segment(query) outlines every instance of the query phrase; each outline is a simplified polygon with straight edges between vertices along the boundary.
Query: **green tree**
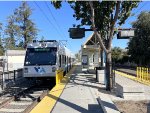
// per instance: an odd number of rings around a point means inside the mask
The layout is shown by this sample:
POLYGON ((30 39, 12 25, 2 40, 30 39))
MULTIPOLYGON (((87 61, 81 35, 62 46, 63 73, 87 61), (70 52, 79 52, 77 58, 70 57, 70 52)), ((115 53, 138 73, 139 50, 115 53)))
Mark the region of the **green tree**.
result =
POLYGON ((122 49, 119 47, 116 47, 112 48, 112 60, 113 62, 122 64, 130 62, 130 56, 128 54, 128 50, 126 49, 122 49))
POLYGON ((2 23, 0 23, 0 55, 1 57, 4 53, 4 49, 2 41, 3 36, 2 38, 2 23))
POLYGON ((138 17, 136 21, 135 22, 134 21, 132 26, 135 28, 136 28, 135 33, 135 37, 131 38, 128 45, 129 53, 131 56, 132 60, 136 62, 137 64, 142 65, 150 65, 150 12, 142 12, 138 17))
POLYGON ((35 25, 35 24, 30 18, 32 14, 32 9, 28 6, 27 2, 22 2, 21 6, 19 8, 15 9, 14 14, 14 15, 16 19, 17 24, 19 27, 18 33, 20 37, 22 37, 24 40, 24 47, 26 47, 27 43, 31 41, 36 38, 38 30, 35 25))
POLYGON ((6 26, 5 33, 7 37, 6 39, 5 37, 5 44, 7 49, 15 49, 16 43, 15 39, 17 35, 17 33, 19 29, 20 28, 16 25, 15 24, 15 20, 14 16, 9 16, 7 20, 8 21, 8 25, 6 26))
POLYGON ((123 56, 123 52, 121 48, 119 47, 116 47, 112 48, 112 53, 111 51, 112 55, 112 61, 116 62, 120 60, 120 58, 121 60, 123 56))
POLYGON ((0 56, 4 55, 4 50, 2 42, 2 39, 0 37, 0 56))
MULTIPOLYGON (((115 33, 114 34, 114 29, 118 24, 120 25, 124 23, 126 19, 130 16, 131 12, 132 9, 138 5, 138 2, 128 1, 105 1, 77 1, 75 2, 71 1, 67 2, 69 3, 71 7, 74 11, 74 13, 73 17, 77 18, 75 19, 81 21, 81 24, 77 25, 77 27, 84 26, 82 25, 87 25, 91 27, 98 38, 99 39, 99 43, 102 49, 105 51, 106 55, 106 77, 107 79, 106 90, 110 90, 111 86, 110 82, 111 68, 111 50, 112 40, 115 33)), ((53 1, 55 2, 52 2, 55 7, 55 8, 59 8, 62 6, 61 1, 56 1, 58 2, 53 1)))
POLYGON ((77 61, 81 61, 81 59, 80 50, 79 52, 75 54, 75 58, 77 61))
POLYGON ((20 48, 24 47, 23 46, 23 41, 20 41, 18 45, 16 45, 20 48))
MULTIPOLYGON (((0 32, 1 30, 2 32, 2 23, 0 23, 0 32)), ((1 35, 1 31, 0 33, 0 37, 1 35)))

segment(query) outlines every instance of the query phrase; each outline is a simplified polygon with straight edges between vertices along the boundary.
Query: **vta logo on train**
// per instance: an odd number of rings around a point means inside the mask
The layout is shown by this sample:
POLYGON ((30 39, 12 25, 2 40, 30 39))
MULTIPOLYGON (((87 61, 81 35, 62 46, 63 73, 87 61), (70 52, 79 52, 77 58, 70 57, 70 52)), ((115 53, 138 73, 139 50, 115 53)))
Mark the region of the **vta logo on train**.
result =
POLYGON ((34 69, 35 69, 37 73, 41 74, 46 73, 45 69, 42 67, 34 67, 34 69))

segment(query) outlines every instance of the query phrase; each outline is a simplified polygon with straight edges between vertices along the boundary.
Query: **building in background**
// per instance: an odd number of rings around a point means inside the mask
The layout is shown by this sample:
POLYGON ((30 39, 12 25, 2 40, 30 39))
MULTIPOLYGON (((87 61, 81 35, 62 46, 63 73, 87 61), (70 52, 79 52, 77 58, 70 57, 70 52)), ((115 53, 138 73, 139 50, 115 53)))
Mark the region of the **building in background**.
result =
POLYGON ((101 50, 99 44, 99 42, 97 38, 94 34, 94 32, 86 41, 81 47, 81 57, 82 67, 87 69, 88 71, 95 72, 94 69, 95 67, 99 67, 101 63, 101 50))
POLYGON ((6 60, 5 65, 5 69, 3 70, 8 71, 16 70, 22 68, 23 68, 24 61, 25 57, 25 52, 27 51, 23 50, 8 50, 5 52, 5 56, 3 58, 6 60))

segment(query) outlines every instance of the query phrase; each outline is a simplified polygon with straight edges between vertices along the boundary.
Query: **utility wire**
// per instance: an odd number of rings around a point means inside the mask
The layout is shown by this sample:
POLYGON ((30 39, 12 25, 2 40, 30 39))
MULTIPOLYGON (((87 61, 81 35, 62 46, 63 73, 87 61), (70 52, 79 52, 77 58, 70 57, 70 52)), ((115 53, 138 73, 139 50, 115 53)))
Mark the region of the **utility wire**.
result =
POLYGON ((140 12, 139 11, 140 10, 146 5, 148 4, 145 2, 138 11, 135 12, 136 13, 140 12))
POLYGON ((50 20, 43 10, 42 9, 36 2, 35 0, 34 2, 35 4, 40 10, 43 14, 47 20, 56 30, 61 37, 63 37, 56 27, 54 25, 50 20))
MULTIPOLYGON (((46 1, 45 0, 45 4, 49 10, 50 13, 58 28, 62 31, 61 27, 60 26, 56 20, 56 19, 51 10, 51 9, 46 1)), ((62 33, 64 36, 66 35, 62 32, 62 33)))
MULTIPOLYGON (((61 32, 62 30, 60 26, 56 20, 56 19, 51 10, 47 2, 45 0, 45 4, 47 8, 48 8, 51 15, 57 26, 60 30, 61 32)), ((72 47, 68 41, 68 44, 71 48, 72 48, 72 47)), ((65 36, 63 38, 67 36, 62 32, 62 34, 65 36)), ((65 40, 69 41, 67 39, 65 40)), ((64 45, 63 42, 62 44, 64 45)))
MULTIPOLYGON (((146 1, 135 13, 135 14, 139 12, 145 5, 147 5, 146 1)), ((128 18, 126 21, 126 22, 130 20, 132 18, 128 18)))

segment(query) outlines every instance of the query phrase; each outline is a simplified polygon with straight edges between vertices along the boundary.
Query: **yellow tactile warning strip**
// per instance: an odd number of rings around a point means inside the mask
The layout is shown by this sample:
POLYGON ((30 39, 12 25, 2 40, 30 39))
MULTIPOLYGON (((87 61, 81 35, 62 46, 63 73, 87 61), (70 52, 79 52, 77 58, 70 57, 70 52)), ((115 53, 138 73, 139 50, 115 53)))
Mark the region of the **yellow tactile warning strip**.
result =
POLYGON ((150 85, 150 82, 144 80, 140 80, 140 79, 131 75, 123 73, 124 72, 115 71, 115 73, 125 77, 133 80, 146 85, 150 85))
POLYGON ((122 72, 116 71, 115 72, 115 73, 128 78, 134 80, 136 80, 136 77, 122 72))
POLYGON ((55 105, 58 99, 62 93, 65 87, 69 80, 71 75, 74 71, 76 67, 75 65, 69 72, 62 80, 60 84, 56 85, 48 94, 48 95, 43 98, 40 103, 36 106, 35 107, 30 113, 50 113, 53 108, 55 105))

